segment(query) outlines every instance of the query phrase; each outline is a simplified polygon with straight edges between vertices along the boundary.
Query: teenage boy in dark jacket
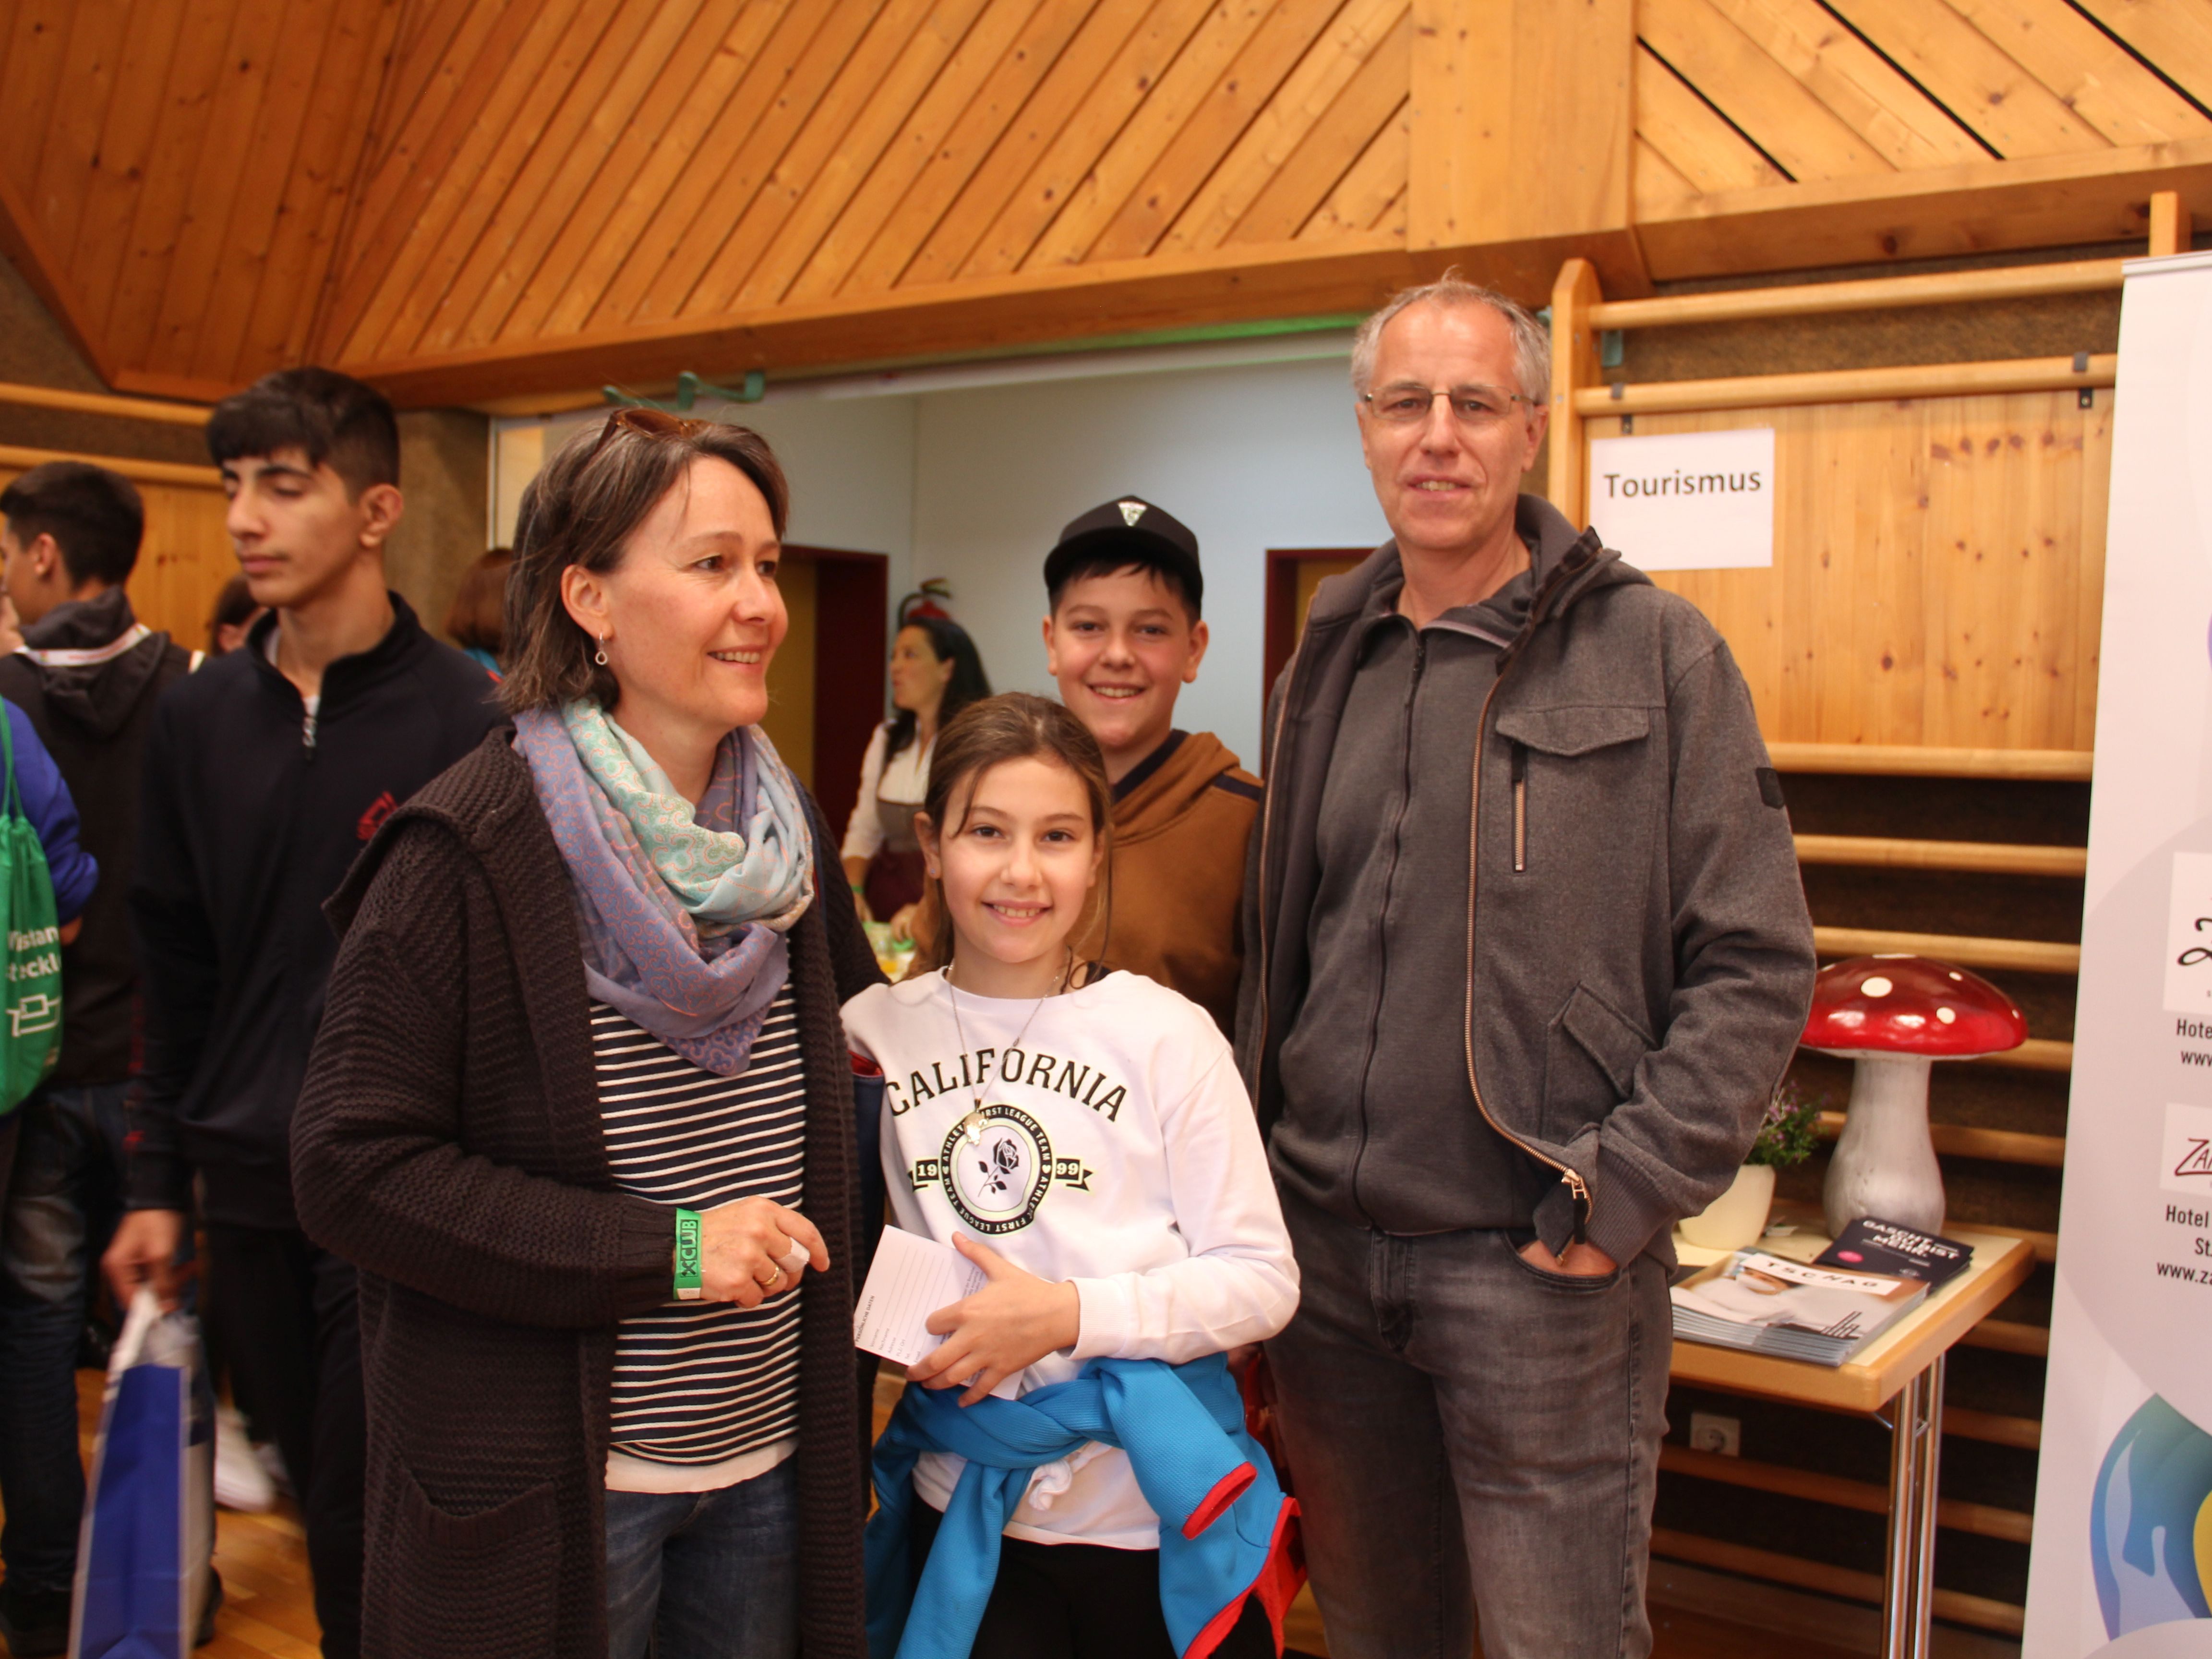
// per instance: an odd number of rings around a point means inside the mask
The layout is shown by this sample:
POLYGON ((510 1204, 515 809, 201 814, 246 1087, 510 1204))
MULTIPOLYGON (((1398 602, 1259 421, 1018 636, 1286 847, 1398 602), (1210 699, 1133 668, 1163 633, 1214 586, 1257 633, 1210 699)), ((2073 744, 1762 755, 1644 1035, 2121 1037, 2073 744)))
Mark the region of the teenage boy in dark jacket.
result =
POLYGON ((1671 1224, 1716 1198, 1735 1175, 1802 1028, 1815 963, 1787 814, 1740 672, 1707 619, 1517 486, 1545 433, 1549 351, 1543 328, 1511 301, 1450 277, 1401 295, 1361 328, 1352 356, 1363 450, 1393 538, 1356 570, 1323 583, 1268 709, 1266 805, 1249 881, 1238 1054, 1264 1129, 1303 1279, 1297 1316, 1268 1347, 1316 1597, 1337 1659, 1427 1659, 1480 1646, 1489 1659, 1641 1659, 1651 1650, 1644 1587, 1671 1343, 1671 1224))
POLYGON ((144 740, 161 692, 190 670, 188 653, 137 621, 125 590, 141 550, 143 505, 129 479, 87 462, 54 461, 31 469, 0 491, 0 568, 21 624, 24 647, 0 659, 0 696, 21 710, 52 757, 79 808, 82 846, 97 860, 100 878, 82 912, 81 933, 62 948, 63 1039, 57 1066, 13 1115, 17 1143, 0 1244, 0 1493, 9 1520, 0 1541, 7 1577, 0 1590, 0 1626, 15 1654, 60 1653, 65 1648, 83 1492, 75 1368, 86 1302, 88 1262, 105 1249, 120 1209, 125 1095, 130 1079, 137 972, 125 896, 132 878, 144 740))
POLYGON ((270 608, 240 650, 210 664, 162 697, 148 744, 138 871, 130 897, 145 974, 146 1048, 143 1086, 132 1103, 126 1217, 106 1259, 120 1294, 148 1281, 168 1301, 195 1174, 234 1370, 275 1437, 302 1504, 324 1654, 349 1659, 359 1652, 364 1416, 354 1271, 300 1231, 289 1184, 289 1133, 336 943, 321 908, 385 816, 477 744, 497 720, 481 669, 426 635, 404 600, 385 587, 382 550, 402 511, 397 427, 390 405, 373 389, 325 369, 305 368, 273 374, 216 408, 208 436, 231 501, 228 526, 254 600, 270 608))

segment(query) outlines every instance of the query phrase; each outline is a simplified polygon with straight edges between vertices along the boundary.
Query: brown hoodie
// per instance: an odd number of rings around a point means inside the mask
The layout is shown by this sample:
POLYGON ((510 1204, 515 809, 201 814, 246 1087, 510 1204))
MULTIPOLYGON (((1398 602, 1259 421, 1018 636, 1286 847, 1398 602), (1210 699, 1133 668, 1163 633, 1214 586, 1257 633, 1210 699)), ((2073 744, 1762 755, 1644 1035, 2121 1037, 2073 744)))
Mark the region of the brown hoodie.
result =
MULTIPOLYGON (((1225 1034, 1231 1033, 1243 957, 1239 918, 1247 846, 1262 795, 1261 781, 1239 768, 1237 756, 1213 734, 1176 732, 1114 787, 1110 874, 1111 914, 1097 915, 1074 939, 1078 960, 1097 961, 1150 977, 1204 1006, 1225 1034)), ((923 942, 908 972, 915 975, 939 966, 927 943, 937 933, 934 890, 925 900, 915 930, 923 942)))

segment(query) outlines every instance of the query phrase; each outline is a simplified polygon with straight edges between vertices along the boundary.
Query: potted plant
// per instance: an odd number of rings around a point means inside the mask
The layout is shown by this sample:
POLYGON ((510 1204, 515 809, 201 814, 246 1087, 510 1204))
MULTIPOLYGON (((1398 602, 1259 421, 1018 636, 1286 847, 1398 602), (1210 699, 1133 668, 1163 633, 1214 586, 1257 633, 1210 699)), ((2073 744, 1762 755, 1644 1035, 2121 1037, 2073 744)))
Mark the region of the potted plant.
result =
POLYGON ((1764 1232, 1772 1203, 1777 1169, 1800 1164, 1810 1156, 1817 1141, 1817 1124, 1823 1101, 1790 1079, 1784 1079, 1771 1097, 1752 1147, 1729 1188, 1703 1212, 1680 1223, 1685 1241, 1706 1249, 1733 1251, 1753 1244, 1764 1232))

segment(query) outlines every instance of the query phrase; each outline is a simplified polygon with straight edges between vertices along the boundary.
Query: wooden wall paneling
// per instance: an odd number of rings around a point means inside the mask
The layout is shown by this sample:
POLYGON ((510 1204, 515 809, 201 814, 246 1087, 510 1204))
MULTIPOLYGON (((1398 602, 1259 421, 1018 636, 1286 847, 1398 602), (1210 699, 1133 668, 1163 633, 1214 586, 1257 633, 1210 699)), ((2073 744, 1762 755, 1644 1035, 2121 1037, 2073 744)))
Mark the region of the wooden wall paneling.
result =
POLYGON ((317 325, 315 353, 324 358, 368 355, 382 340, 394 312, 426 264, 434 256, 501 133, 516 118, 530 89, 543 76, 580 0, 537 0, 523 6, 477 0, 445 48, 434 72, 396 125, 390 146, 358 190, 337 258, 337 282, 317 325))
POLYGON ((740 32, 747 40, 763 15, 771 24, 736 83, 696 132, 677 132, 624 204, 620 238, 611 229, 603 252, 618 255, 605 281, 577 277, 555 314, 565 318, 586 307, 586 331, 617 327, 672 312, 686 290, 675 278, 708 256, 787 140, 795 103, 825 82, 842 58, 830 56, 839 36, 857 33, 881 0, 845 0, 825 6, 770 0, 771 11, 762 13, 757 1, 746 13, 740 32), (782 123, 780 136, 762 131, 782 123))
POLYGON ((118 278, 125 258, 133 218, 166 99, 149 90, 168 85, 187 11, 186 0, 137 0, 131 7, 116 76, 116 86, 133 88, 132 95, 109 99, 96 150, 80 182, 76 235, 71 245, 58 250, 70 270, 71 284, 90 325, 104 333, 118 278))
POLYGON ((1288 240, 1373 137, 1409 88, 1411 0, 1354 0, 1336 15, 1155 245, 1163 251, 1186 251, 1219 246, 1237 231, 1243 240, 1288 240))
MULTIPOLYGON (((839 88, 852 101, 841 111, 836 92, 810 139, 823 148, 810 179, 791 203, 787 215, 726 303, 739 307, 781 301, 876 171, 888 164, 891 177, 903 171, 915 147, 896 155, 893 149, 941 81, 947 82, 944 105, 927 118, 929 131, 940 131, 963 101, 975 66, 957 64, 957 55, 973 27, 987 12, 987 0, 934 0, 883 71, 875 71, 857 58, 839 88)), ((878 195, 854 226, 855 242, 864 240, 888 210, 891 198, 878 195)), ((987 66, 988 49, 976 54, 976 64, 987 66)))
POLYGON ((1158 249, 1182 251, 1219 245, 1221 234, 1356 72, 1365 54, 1388 31, 1389 0, 1322 0, 1312 5, 1280 4, 1197 108, 1092 246, 1088 257, 1098 260, 1142 257, 1158 249), (1195 209, 1198 223, 1211 211, 1229 216, 1212 234, 1182 240, 1170 234, 1195 209))
MULTIPOLYGON (((204 231, 197 220, 181 245, 150 366, 208 381, 234 379, 241 341, 260 298, 263 277, 289 185, 300 167, 310 108, 316 97, 332 95, 320 82, 326 70, 335 70, 331 47, 348 0, 329 0, 313 10, 295 3, 285 9, 289 22, 256 44, 268 67, 256 109, 234 129, 243 147, 228 156, 238 179, 223 222, 204 231), (207 272, 203 296, 197 308, 180 303, 179 294, 196 286, 202 269, 207 272)), ((222 141, 211 131, 211 150, 222 141)))
MULTIPOLYGON (((1407 101, 1410 82, 1413 23, 1410 4, 1397 7, 1397 16, 1301 139, 1255 182, 1249 204, 1232 221, 1224 209, 1210 214, 1204 233, 1194 227, 1188 237, 1179 222, 1167 246, 1214 246, 1224 241, 1281 241, 1291 239, 1310 222, 1407 101)), ((1207 192, 1185 213, 1186 221, 1207 206, 1215 189, 1210 181, 1207 192)))
POLYGON ((687 72, 675 59, 697 21, 704 0, 659 0, 659 5, 624 8, 621 20, 607 27, 509 187, 467 261, 430 317, 422 343, 432 351, 483 343, 503 334, 516 302, 564 228, 666 71, 687 72))
POLYGON ((2063 105, 2115 146, 2127 147, 2212 133, 2212 121, 2063 0, 1948 0, 1948 3, 2056 95, 2063 105))
MULTIPOLYGON (((1409 165, 1411 108, 1410 95, 1401 96, 1386 120, 1324 199, 1294 234, 1300 242, 1326 241, 1376 228, 1394 204, 1400 204, 1406 194, 1409 165)), ((1231 242, 1245 240, 1240 235, 1231 235, 1231 242)), ((1404 234, 1401 212, 1398 234, 1404 234)))
MULTIPOLYGON (((1062 145, 1069 127, 1102 95, 1117 100, 1123 118, 1153 77, 1170 62, 1204 9, 1188 0, 1097 0, 1041 79, 924 234, 924 239, 893 281, 899 286, 915 286, 954 279, 988 241, 1007 234, 1001 228, 1010 212, 1023 215, 1022 247, 1026 248, 1057 198, 1079 178, 1087 161, 1078 139, 1062 145)), ((1007 270, 1018 259, 1018 252, 1000 261, 1007 270)))
POLYGON ((261 295, 228 378, 244 382, 276 367, 306 362, 318 310, 330 292, 346 216, 373 141, 386 69, 404 9, 398 0, 363 0, 342 9, 325 58, 330 71, 311 106, 297 161, 288 180, 261 280, 261 295))
MULTIPOLYGON (((968 240, 968 251, 947 275, 974 278, 1004 275, 1018 269, 1073 195, 1089 185, 1093 168, 1125 125, 1133 120, 1214 15, 1211 0, 1160 0, 1139 14, 1136 0, 1103 6, 1093 18, 1105 27, 1085 30, 1079 52, 1073 46, 1030 103, 1038 118, 1025 116, 1002 146, 1012 163, 1035 157, 978 231, 969 224, 965 208, 972 193, 979 208, 987 204, 1003 175, 987 166, 939 230, 950 241, 968 240)), ((940 237, 933 235, 902 285, 929 281, 942 262, 932 258, 940 237)), ((1247 0, 1236 15, 1241 18, 1253 8, 1247 0)))
POLYGON ((149 356, 175 249, 184 228, 222 74, 222 66, 231 56, 230 30, 238 8, 229 0, 189 0, 167 79, 155 94, 161 106, 153 143, 133 200, 131 227, 115 269, 112 297, 98 325, 104 345, 118 364, 142 365, 149 356))
POLYGON ((1790 179, 1684 82, 1677 70, 1640 45, 1635 55, 1634 80, 1638 136, 1697 191, 1706 193, 1789 184, 1790 179))
POLYGON ((1468 0, 1414 0, 1416 41, 1411 77, 1413 137, 1408 183, 1409 243, 1419 249, 1462 246, 1530 237, 1565 237, 1626 231, 1629 220, 1635 8, 1629 0, 1586 0, 1578 5, 1498 5, 1468 0))
POLYGON ((139 486, 146 513, 146 532, 139 562, 127 588, 133 609, 148 627, 167 631, 188 650, 205 647, 207 619, 222 589, 238 569, 234 549, 225 526, 227 503, 221 490, 141 483, 139 486))
POLYGON ((866 247, 854 258, 834 291, 823 289, 817 279, 817 268, 825 278, 842 246, 817 257, 793 292, 793 298, 827 298, 830 293, 883 292, 896 283, 990 158, 1039 87, 1098 9, 1097 0, 1044 0, 941 140, 936 143, 866 247))
MULTIPOLYGON (((8 59, 0 82, 0 106, 8 111, 8 120, 0 125, 0 166, 38 212, 42 205, 32 193, 39 178, 41 159, 70 60, 70 44, 75 24, 93 9, 70 0, 27 0, 17 7, 8 59)), ((100 29, 106 21, 95 19, 90 27, 100 29)), ((40 228, 52 238, 42 213, 40 228)))
MULTIPOLYGON (((688 87, 653 119, 641 145, 628 131, 550 251, 501 332, 504 337, 577 331, 585 326, 617 276, 659 217, 688 166, 714 143, 719 122, 727 115, 746 76, 760 66, 764 45, 789 10, 790 0, 720 0, 702 9, 702 22, 727 16, 721 33, 690 58, 691 79, 688 87)), ((680 48, 670 76, 681 72, 687 54, 680 48)))
MULTIPOLYGON (((1287 70, 1295 46, 1310 40, 1334 0, 1231 0, 1216 5, 1174 62, 1100 152, 1018 266, 1024 270, 1115 257, 1103 243, 1125 207, 1154 192, 1170 196, 1194 188, 1253 111, 1243 91, 1247 78, 1261 82, 1262 98, 1287 70)), ((1149 246, 1140 232, 1121 257, 1139 257, 1149 246)))
POLYGON ((1662 215, 1698 193, 1695 185, 1640 133, 1634 146, 1632 180, 1634 209, 1638 218, 1662 215))
POLYGON ((2109 142, 2068 108, 2059 97, 1947 4, 1921 0, 1832 0, 1836 9, 2002 157, 2046 155, 2101 148, 2109 142))
MULTIPOLYGON (((2110 441, 2109 393, 2097 395, 2105 410, 2080 410, 2070 391, 1984 397, 1638 416, 1638 434, 1773 427, 1777 443, 1776 562, 1771 569, 1656 573, 1653 580, 1695 601, 1730 641, 1769 741, 2014 750, 2082 750, 2092 742, 2110 441)), ((1620 418, 1592 416, 1588 437, 1617 435, 1620 418)))
POLYGON ((280 56, 289 56, 299 41, 318 52, 327 14, 296 17, 288 27, 286 0, 240 0, 233 17, 221 75, 210 89, 210 117, 200 133, 198 154, 161 289, 152 309, 153 327, 127 356, 134 365, 181 376, 190 374, 192 341, 200 319, 214 297, 226 252, 233 208, 245 190, 280 175, 290 161, 289 144, 281 139, 264 155, 259 129, 280 56))
POLYGON ((507 284, 509 273, 529 274, 532 251, 556 234, 573 200, 553 193, 566 162, 580 144, 602 155, 611 130, 593 141, 591 131, 600 100, 615 98, 618 84, 633 100, 670 51, 696 0, 651 0, 650 3, 608 9, 587 4, 579 9, 539 84, 528 91, 514 128, 501 135, 482 177, 473 181, 470 201, 441 252, 395 314, 386 340, 386 351, 439 351, 483 343, 477 322, 479 309, 495 316, 515 291, 507 284))
MULTIPOLYGON (((1000 68, 1038 12, 1038 0, 989 0, 936 73, 898 130, 842 204, 840 210, 781 289, 781 298, 794 302, 832 297, 844 285, 855 263, 878 237, 969 109, 978 92, 1000 68)), ((763 265, 785 265, 788 255, 772 247, 763 265)), ((942 28, 942 17, 933 19, 930 27, 942 28)))
POLYGON ((1815 0, 1713 0, 1714 7, 1899 169, 1986 161, 1986 150, 1954 119, 1815 0))
POLYGON ((1821 179, 1894 171, 1894 164, 1707 0, 1644 0, 1638 15, 1638 33, 1644 42, 1796 180, 1821 179))
POLYGON ((43 135, 35 129, 23 137, 43 137, 33 168, 28 175, 18 174, 50 243, 66 258, 74 248, 85 196, 85 182, 99 155, 100 133, 110 110, 131 18, 130 0, 99 0, 76 8, 70 25, 60 82, 68 95, 57 97, 43 135))
POLYGON ((834 0, 827 6, 800 5, 793 9, 817 27, 790 43, 795 51, 771 70, 769 98, 706 195, 684 200, 691 210, 675 244, 622 316, 629 323, 645 324, 684 314, 701 280, 754 201, 766 189, 819 100, 863 40, 870 38, 888 0, 834 0))
POLYGON ((2166 74, 2200 105, 2212 104, 2212 14, 2195 0, 2079 0, 2081 9, 2166 74))

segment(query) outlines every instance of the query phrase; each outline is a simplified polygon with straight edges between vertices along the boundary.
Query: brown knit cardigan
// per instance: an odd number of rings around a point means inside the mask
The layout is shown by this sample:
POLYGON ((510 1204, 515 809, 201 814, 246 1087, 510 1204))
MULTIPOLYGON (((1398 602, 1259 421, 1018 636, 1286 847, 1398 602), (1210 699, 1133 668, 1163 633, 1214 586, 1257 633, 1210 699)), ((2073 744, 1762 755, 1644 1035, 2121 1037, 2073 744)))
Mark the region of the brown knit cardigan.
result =
MULTIPOLYGON (((357 1264, 368 1419, 364 1654, 386 1659, 605 1659, 604 1492, 616 1322, 670 1298, 674 1211, 616 1191, 605 1146, 570 879, 507 727, 402 806, 380 830, 327 908, 343 936, 293 1133, 294 1180, 301 1225, 322 1245, 357 1264)), ((852 1330, 859 1192, 850 1071, 838 1012, 842 1001, 881 975, 835 879, 788 936, 807 1090, 804 1211, 823 1232, 833 1267, 801 1281, 799 1596, 806 1659, 865 1655, 860 1540, 866 1510, 852 1330)), ((836 872, 836 844, 809 801, 819 871, 836 872)))

